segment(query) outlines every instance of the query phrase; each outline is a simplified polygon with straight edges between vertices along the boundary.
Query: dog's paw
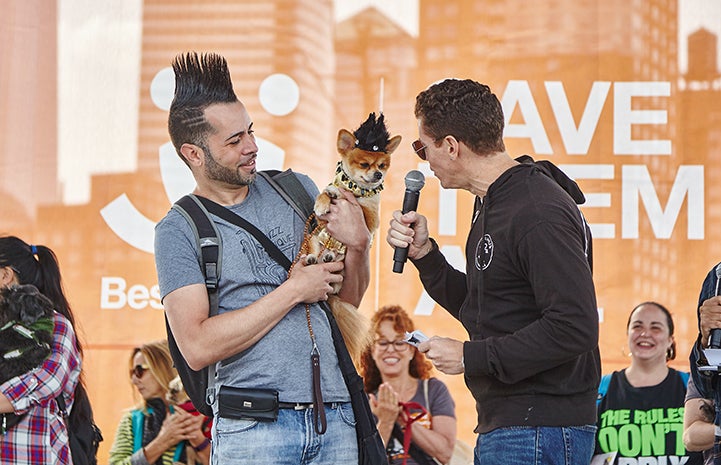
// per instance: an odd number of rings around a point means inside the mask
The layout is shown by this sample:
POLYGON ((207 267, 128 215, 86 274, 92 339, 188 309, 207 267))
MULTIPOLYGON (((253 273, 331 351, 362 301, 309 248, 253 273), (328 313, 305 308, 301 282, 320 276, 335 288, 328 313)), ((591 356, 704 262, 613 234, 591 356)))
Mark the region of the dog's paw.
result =
POLYGON ((328 196, 324 194, 319 195, 315 203, 314 208, 314 212, 316 216, 321 216, 327 214, 330 210, 331 200, 328 196))
POLYGON ((336 199, 342 197, 342 195, 340 191, 336 186, 332 185, 329 185, 324 189, 324 193, 329 197, 333 199, 336 199))
POLYGON ((308 265, 312 265, 318 263, 318 259, 315 255, 311 254, 308 254, 305 258, 305 264, 308 265))
POLYGON ((332 290, 330 294, 334 295, 338 294, 342 286, 342 283, 333 283, 331 284, 332 290))
POLYGON ((334 253, 330 251, 326 251, 322 256, 321 258, 322 262, 327 263, 333 262, 336 258, 334 253))
POLYGON ((315 215, 318 217, 322 216, 328 213, 330 210, 328 207, 324 208, 320 208, 316 207, 314 210, 315 215))

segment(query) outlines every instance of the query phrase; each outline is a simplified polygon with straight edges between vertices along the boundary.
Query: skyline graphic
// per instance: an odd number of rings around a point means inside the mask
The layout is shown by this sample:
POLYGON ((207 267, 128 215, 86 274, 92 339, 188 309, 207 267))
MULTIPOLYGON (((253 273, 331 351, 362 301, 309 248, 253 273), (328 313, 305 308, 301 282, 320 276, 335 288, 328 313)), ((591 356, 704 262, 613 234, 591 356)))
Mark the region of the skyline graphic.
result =
MULTIPOLYGON (((120 3, 88 0, 58 0, 58 181, 62 202, 66 204, 83 204, 89 200, 91 174, 131 172, 137 169, 137 148, 139 101, 138 65, 140 58, 142 0, 128 0, 120 3), (97 151, 102 146, 103 156, 87 156, 97 151)), ((420 0, 335 0, 333 20, 337 23, 345 21, 369 7, 375 8, 412 37, 418 38, 420 0)), ((721 2, 710 2, 702 0, 680 0, 678 19, 678 56, 680 73, 685 73, 687 64, 687 36, 702 27, 721 37, 721 2)), ((721 47, 717 47, 718 63, 721 63, 721 47)))

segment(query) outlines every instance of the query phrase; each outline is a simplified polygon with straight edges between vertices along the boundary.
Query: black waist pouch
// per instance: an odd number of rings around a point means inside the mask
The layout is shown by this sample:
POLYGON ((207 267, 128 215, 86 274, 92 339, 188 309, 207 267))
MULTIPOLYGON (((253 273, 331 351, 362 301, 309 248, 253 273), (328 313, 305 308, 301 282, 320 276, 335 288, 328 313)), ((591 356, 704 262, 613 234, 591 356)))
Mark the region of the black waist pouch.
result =
POLYGON ((240 388, 228 386, 221 386, 218 396, 219 408, 218 413, 221 418, 266 421, 276 421, 278 414, 278 391, 267 389, 260 389, 240 388))

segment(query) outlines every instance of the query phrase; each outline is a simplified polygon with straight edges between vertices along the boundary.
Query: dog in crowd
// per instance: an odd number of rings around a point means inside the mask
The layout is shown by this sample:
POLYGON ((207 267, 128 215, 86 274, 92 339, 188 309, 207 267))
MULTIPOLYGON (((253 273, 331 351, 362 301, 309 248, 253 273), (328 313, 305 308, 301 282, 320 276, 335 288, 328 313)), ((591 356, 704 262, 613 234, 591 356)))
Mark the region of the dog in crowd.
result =
MULTIPOLYGON (((170 381, 168 391, 166 395, 166 399, 169 403, 178 407, 194 415, 201 415, 194 406, 185 390, 180 376, 176 376, 173 380, 170 381)), ((211 433, 212 419, 206 417, 203 423, 203 432, 206 437, 211 438, 211 433)))
MULTIPOLYGON (((185 390, 180 376, 177 376, 169 382, 168 391, 166 394, 166 399, 170 404, 182 409, 195 416, 202 415, 194 406, 185 390)), ((211 439, 212 418, 205 417, 202 424, 202 430, 205 437, 211 439)), ((188 464, 192 464, 199 463, 197 453, 190 447, 186 447, 188 464)))
MULTIPOLYGON (((17 285, 0 289, 0 385, 10 379, 28 372, 41 365, 51 354, 54 328, 53 311, 53 304, 48 298, 41 294, 35 286, 29 285, 17 285)), ((3 434, 18 423, 26 414, 16 415, 12 413, 1 413, 0 418, 0 434, 3 434)))
MULTIPOLYGON (((353 133, 345 129, 340 129, 337 139, 337 150, 341 158, 337 163, 335 179, 317 196, 314 207, 314 215, 316 219, 330 211, 331 199, 343 197, 339 189, 345 189, 353 193, 362 208, 366 225, 369 231, 374 234, 379 225, 380 194, 386 174, 390 166, 391 154, 395 151, 402 139, 399 134, 391 138, 385 124, 384 115, 371 113, 365 122, 353 133)), ((368 320, 358 312, 356 307, 339 299, 336 295, 340 289, 339 284, 334 286, 333 293, 328 299, 329 305, 338 324, 352 358, 357 361, 361 352, 370 339, 368 320)), ((345 257, 346 247, 330 235, 326 228, 326 222, 318 219, 318 225, 306 234, 301 252, 305 257, 306 265, 321 262, 342 261, 345 257)))
POLYGON ((40 365, 50 355, 53 337, 54 322, 53 317, 53 304, 48 298, 41 294, 35 286, 29 285, 17 285, 4 288, 0 290, 0 355, 0 383, 4 382, 13 377, 26 373, 40 365))

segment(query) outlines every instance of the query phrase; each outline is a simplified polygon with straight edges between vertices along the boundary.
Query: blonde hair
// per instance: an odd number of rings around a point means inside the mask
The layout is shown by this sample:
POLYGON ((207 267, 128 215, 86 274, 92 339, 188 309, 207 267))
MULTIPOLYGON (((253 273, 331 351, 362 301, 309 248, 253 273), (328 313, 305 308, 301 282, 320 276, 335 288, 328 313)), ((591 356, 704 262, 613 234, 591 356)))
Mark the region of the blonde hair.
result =
MULTIPOLYGON (((163 389, 163 398, 168 392, 171 381, 179 375, 174 367, 170 353, 167 340, 159 340, 147 343, 133 349, 132 353, 129 360, 129 369, 132 370, 134 366, 134 358, 138 353, 142 353, 145 358, 147 364, 150 372, 163 389)), ((142 401, 142 408, 146 407, 145 398, 142 401)))

